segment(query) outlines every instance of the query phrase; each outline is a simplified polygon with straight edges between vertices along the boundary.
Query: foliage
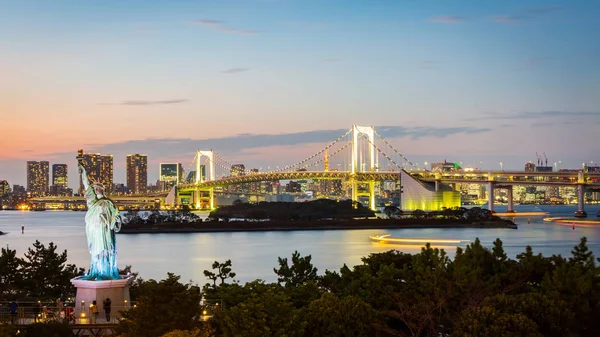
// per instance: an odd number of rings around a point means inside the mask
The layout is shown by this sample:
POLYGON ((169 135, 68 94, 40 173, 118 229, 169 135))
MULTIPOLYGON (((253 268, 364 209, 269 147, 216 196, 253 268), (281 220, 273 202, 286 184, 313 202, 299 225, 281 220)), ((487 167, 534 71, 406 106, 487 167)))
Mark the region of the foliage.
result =
POLYGON ((123 217, 124 224, 129 227, 138 227, 146 225, 150 226, 152 225, 171 224, 175 223, 180 224, 189 224, 198 223, 202 221, 200 217, 190 211, 189 207, 185 207, 179 211, 169 210, 171 211, 164 211, 152 210, 145 218, 138 212, 140 211, 132 210, 127 211, 123 217))
POLYGON ((326 219, 349 219, 357 217, 370 217, 374 216, 373 211, 351 200, 343 200, 319 199, 313 201, 300 203, 294 202, 260 202, 255 204, 243 203, 236 203, 230 206, 221 207, 210 213, 209 218, 214 219, 223 219, 225 220, 233 218, 254 219, 269 219, 273 221, 287 221, 308 220, 312 221, 326 219))
POLYGON ((16 251, 6 248, 2 248, 0 258, 0 299, 8 300, 12 297, 15 297, 19 295, 22 280, 22 269, 23 261, 16 256, 16 251))
POLYGON ((179 283, 180 277, 168 272, 167 279, 160 281, 150 280, 142 283, 139 290, 138 305, 124 312, 118 328, 119 332, 127 336, 138 336, 157 337, 175 329, 190 330, 196 326, 196 319, 200 313, 200 292, 198 288, 188 284, 179 283))
POLYGON ((396 206, 385 206, 383 212, 387 217, 392 219, 396 219, 400 218, 403 214, 403 211, 401 210, 396 206))
POLYGON ((207 324, 203 324, 198 328, 191 330, 179 330, 177 329, 169 332, 161 336, 162 337, 214 337, 214 332, 211 327, 207 324))
POLYGON ((83 274, 84 270, 71 264, 67 264, 67 251, 65 250, 61 253, 57 253, 57 246, 51 242, 46 246, 36 240, 31 248, 24 254, 24 258, 16 257, 16 251, 2 248, 0 258, 0 299, 9 300, 13 298, 31 298, 40 300, 72 297, 75 293, 75 289, 70 280, 75 277, 83 274))
POLYGON ((224 284, 227 279, 233 279, 236 275, 232 270, 232 264, 231 260, 227 260, 226 262, 222 263, 215 261, 212 266, 212 269, 217 271, 213 272, 206 270, 205 269, 204 274, 209 280, 213 281, 213 287, 216 287, 217 280, 220 280, 220 285, 224 284))
POLYGON ((73 332, 72 327, 67 323, 48 322, 50 323, 36 323, 28 325, 17 336, 32 337, 73 337, 73 332))
POLYGON ((303 332, 304 324, 301 322, 298 310, 294 308, 289 298, 281 287, 274 285, 262 287, 262 291, 252 292, 249 297, 240 303, 226 310, 218 311, 214 316, 212 321, 216 328, 219 335, 226 336, 303 336, 303 332))
POLYGON ((296 287, 305 284, 309 281, 317 281, 317 269, 312 264, 310 255, 303 257, 296 251, 292 254, 292 265, 288 265, 288 259, 279 257, 278 262, 280 267, 279 269, 275 268, 274 271, 278 276, 278 282, 286 287, 296 287))
POLYGON ((376 313, 371 306, 358 298, 351 295, 341 299, 330 293, 324 293, 321 298, 313 301, 309 304, 305 311, 304 316, 307 325, 305 329, 305 335, 310 336, 367 336, 374 331, 374 324, 376 321, 376 313))

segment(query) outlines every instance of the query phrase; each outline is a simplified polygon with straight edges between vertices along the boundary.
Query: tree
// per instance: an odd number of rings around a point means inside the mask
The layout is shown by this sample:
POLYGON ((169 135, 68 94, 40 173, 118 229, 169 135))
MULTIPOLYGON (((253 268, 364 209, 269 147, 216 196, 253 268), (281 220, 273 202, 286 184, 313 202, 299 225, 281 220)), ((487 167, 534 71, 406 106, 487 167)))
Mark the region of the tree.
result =
POLYGON ((51 322, 49 323, 36 323, 28 325, 24 328, 24 334, 18 333, 17 336, 32 337, 73 337, 73 330, 71 326, 67 323, 61 323, 51 322))
POLYGON ((397 219, 401 217, 403 215, 403 211, 401 210, 396 206, 386 206, 383 211, 386 216, 391 219, 397 219))
POLYGON ((200 316, 200 304, 201 296, 198 288, 189 284, 179 283, 180 277, 168 272, 166 279, 159 282, 152 280, 144 282, 140 287, 137 307, 132 308, 122 313, 123 319, 119 322, 118 330, 126 336, 138 336, 157 337, 175 329, 192 330, 197 324, 195 317, 200 316))
POLYGON ((456 325, 452 334, 458 336, 473 336, 516 337, 542 337, 543 335, 539 333, 537 324, 526 316, 519 313, 507 313, 499 312, 492 307, 484 307, 482 308, 470 309, 465 311, 456 325))
POLYGON ((223 263, 216 261, 212 264, 212 269, 217 271, 213 272, 206 270, 204 270, 203 274, 213 282, 213 287, 216 287, 216 283, 220 278, 220 284, 224 284, 227 279, 233 279, 236 275, 236 273, 232 272, 232 263, 230 259, 229 259, 223 263))
POLYGON ((274 272, 278 275, 278 280, 279 284, 284 284, 285 287, 297 287, 304 284, 309 281, 316 282, 318 278, 317 275, 317 268, 312 265, 311 260, 311 255, 301 257, 299 252, 295 251, 292 255, 292 262, 291 267, 288 263, 288 259, 284 258, 278 257, 279 269, 274 268, 274 272))
POLYGON ((263 291, 259 292, 252 292, 249 297, 242 302, 232 307, 227 310, 217 311, 211 321, 215 325, 218 335, 227 337, 232 336, 238 337, 269 336, 304 336, 304 323, 300 320, 299 311, 294 308, 289 298, 279 286, 275 285, 267 285, 262 287, 263 291))
POLYGON ((5 300, 10 300, 10 298, 18 296, 22 285, 23 275, 22 276, 23 271, 22 267, 23 261, 16 256, 16 250, 12 250, 7 248, 2 248, 0 258, 0 301, 5 300))
POLYGON ((588 249, 587 244, 587 237, 582 237, 579 244, 571 251, 573 257, 569 259, 569 262, 575 264, 579 264, 587 268, 591 269, 595 268, 595 263, 593 253, 588 249))
POLYGON ((192 330, 179 330, 177 329, 169 332, 161 336, 162 337, 214 337, 214 332, 209 324, 202 324, 200 327, 192 330))
POLYGON ((61 254, 57 253, 57 246, 51 241, 47 247, 36 240, 32 248, 28 248, 23 260, 24 280, 24 289, 28 296, 38 298, 55 299, 61 297, 74 297, 75 293, 75 287, 71 284, 70 280, 75 277, 82 275, 85 270, 70 264, 66 264, 67 260, 67 252, 65 249, 61 254))
POLYGON ((310 336, 349 336, 368 336, 374 329, 374 324, 376 321, 376 314, 372 307, 357 297, 351 296, 347 296, 341 300, 331 293, 324 293, 321 298, 314 301, 309 305, 304 314, 304 318, 307 323, 305 331, 305 335, 310 336))

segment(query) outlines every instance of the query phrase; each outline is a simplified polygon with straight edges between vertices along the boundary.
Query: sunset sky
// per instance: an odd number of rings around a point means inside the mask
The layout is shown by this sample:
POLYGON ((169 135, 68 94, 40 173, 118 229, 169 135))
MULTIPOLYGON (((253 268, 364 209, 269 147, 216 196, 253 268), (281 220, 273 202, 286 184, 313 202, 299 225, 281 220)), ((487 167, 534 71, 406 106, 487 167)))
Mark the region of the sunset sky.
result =
POLYGON ((320 1, 264 0, 164 0, 96 1, 0 0, 0 180, 6 179, 12 184, 26 184, 26 160, 42 160, 70 165, 70 186, 77 186, 75 162, 76 149, 115 155, 115 182, 125 182, 124 160, 127 153, 149 154, 149 183, 157 180, 159 162, 181 161, 188 166, 195 149, 213 149, 231 162, 258 167, 290 164, 314 153, 355 124, 376 126, 397 149, 414 162, 454 160, 491 169, 508 168, 521 169, 528 160, 536 161, 535 152, 546 153, 551 164, 560 160, 562 167, 581 167, 581 163, 600 162, 600 30, 598 1, 508 1, 324 0, 320 1))

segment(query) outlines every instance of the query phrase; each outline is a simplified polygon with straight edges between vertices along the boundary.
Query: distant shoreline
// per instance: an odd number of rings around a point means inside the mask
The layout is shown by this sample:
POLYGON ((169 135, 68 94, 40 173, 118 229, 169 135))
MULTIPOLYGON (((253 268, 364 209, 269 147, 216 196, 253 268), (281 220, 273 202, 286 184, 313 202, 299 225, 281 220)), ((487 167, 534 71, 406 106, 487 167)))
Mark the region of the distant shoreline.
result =
POLYGON ((518 229, 517 225, 509 220, 489 220, 473 221, 445 220, 435 219, 431 220, 401 219, 360 219, 354 220, 338 221, 334 220, 328 221, 308 221, 268 222, 239 221, 221 222, 214 221, 193 224, 173 223, 149 226, 141 225, 133 227, 124 226, 118 234, 187 233, 239 232, 297 231, 316 230, 349 230, 382 229, 425 228, 457 228, 518 229))

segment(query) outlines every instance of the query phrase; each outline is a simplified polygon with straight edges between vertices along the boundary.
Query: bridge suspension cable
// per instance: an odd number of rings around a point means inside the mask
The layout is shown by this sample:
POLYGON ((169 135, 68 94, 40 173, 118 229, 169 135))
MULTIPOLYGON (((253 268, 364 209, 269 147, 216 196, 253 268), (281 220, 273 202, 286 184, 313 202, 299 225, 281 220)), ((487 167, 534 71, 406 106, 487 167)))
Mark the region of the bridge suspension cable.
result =
MULTIPOLYGON (((272 173, 285 171, 298 166, 302 165, 307 162, 322 154, 341 140, 347 136, 352 132, 352 129, 351 129, 334 141, 318 152, 307 158, 292 165, 288 165, 276 170, 271 170, 272 173)), ((321 162, 325 159, 323 159, 318 162, 321 162)))
POLYGON ((372 143, 368 138, 367 140, 368 142, 375 147, 375 149, 389 161, 393 164, 397 166, 400 170, 404 169, 403 166, 402 166, 397 163, 380 149, 377 145, 372 143))
MULTIPOLYGON (((334 152, 330 154, 328 154, 326 158, 330 158, 338 154, 348 147, 353 143, 349 142, 334 152)), ((318 165, 319 164, 325 161, 325 157, 322 157, 322 158, 315 162, 308 165, 303 166, 303 168, 307 168, 318 165)))
POLYGON ((384 138, 375 130, 374 131, 375 135, 376 135, 387 145, 406 162, 411 166, 411 167, 416 168, 416 165, 403 155, 397 150, 384 138))

